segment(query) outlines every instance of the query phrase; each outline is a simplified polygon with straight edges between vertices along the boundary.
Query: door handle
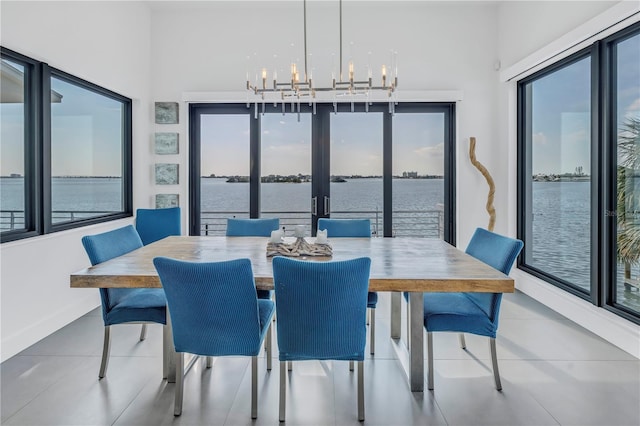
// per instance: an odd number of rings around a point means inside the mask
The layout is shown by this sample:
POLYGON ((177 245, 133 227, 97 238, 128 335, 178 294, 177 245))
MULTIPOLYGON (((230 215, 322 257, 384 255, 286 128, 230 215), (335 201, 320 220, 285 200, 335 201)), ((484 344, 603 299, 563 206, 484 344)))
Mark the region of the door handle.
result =
POLYGON ((317 195, 316 197, 312 197, 311 202, 311 212, 313 216, 317 216, 317 195))
POLYGON ((324 215, 326 216, 330 215, 330 198, 326 196, 324 196, 324 215))

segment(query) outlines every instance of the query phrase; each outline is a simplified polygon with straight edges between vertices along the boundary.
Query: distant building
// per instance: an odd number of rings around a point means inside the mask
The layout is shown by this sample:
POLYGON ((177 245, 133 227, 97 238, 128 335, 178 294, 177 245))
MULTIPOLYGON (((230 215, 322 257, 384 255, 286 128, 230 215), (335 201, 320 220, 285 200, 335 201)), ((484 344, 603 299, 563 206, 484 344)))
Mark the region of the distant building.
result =
POLYGON ((417 178, 418 176, 418 172, 414 171, 406 172, 405 170, 402 175, 403 178, 417 178))

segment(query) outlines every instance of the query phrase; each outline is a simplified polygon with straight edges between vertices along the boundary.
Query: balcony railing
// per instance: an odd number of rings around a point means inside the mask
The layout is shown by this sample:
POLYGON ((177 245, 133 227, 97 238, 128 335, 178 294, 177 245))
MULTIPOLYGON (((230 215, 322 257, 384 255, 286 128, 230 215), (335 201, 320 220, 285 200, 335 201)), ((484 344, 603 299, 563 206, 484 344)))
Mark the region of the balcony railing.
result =
MULTIPOLYGON (((442 208, 432 210, 405 210, 393 211, 393 236, 407 236, 431 238, 443 238, 444 213, 442 208)), ((201 235, 225 235, 226 229, 226 219, 231 217, 248 218, 248 211, 203 211, 201 215, 201 235)), ((307 235, 311 235, 311 217, 309 211, 268 211, 262 212, 261 217, 268 218, 279 218, 281 227, 285 227, 285 234, 292 235, 295 225, 305 225, 307 235)), ((383 216, 381 210, 376 211, 332 211, 331 218, 367 218, 371 220, 371 230, 372 236, 383 236, 383 216)))
MULTIPOLYGON (((113 211, 77 211, 79 210, 70 211, 54 210, 52 213, 52 223, 56 224, 59 223, 72 222, 76 220, 85 219, 109 214, 118 213, 113 211)), ((0 231, 8 231, 16 229, 25 229, 25 219, 23 210, 2 210, 0 213, 0 231)))

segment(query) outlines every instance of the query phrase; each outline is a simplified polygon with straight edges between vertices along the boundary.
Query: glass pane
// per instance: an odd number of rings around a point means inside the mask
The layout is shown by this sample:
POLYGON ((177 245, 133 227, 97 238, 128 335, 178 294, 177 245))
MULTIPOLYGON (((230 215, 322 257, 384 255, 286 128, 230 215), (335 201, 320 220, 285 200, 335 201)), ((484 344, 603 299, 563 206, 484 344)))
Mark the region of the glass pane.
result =
POLYGON ((590 292, 590 205, 591 180, 590 175, 590 97, 591 91, 590 58, 585 58, 531 82, 527 86, 526 110, 528 158, 530 165, 528 180, 526 229, 525 254, 527 264, 565 281, 586 292, 590 292))
POLYGON ((617 250, 618 265, 616 302, 640 313, 640 33, 619 43, 616 47, 617 51, 615 67, 616 71, 617 121, 618 138, 617 143, 618 160, 617 177, 617 213, 618 227, 617 250))
POLYGON ((393 116, 393 232, 395 236, 404 236, 438 238, 443 238, 444 228, 444 123, 445 117, 443 113, 400 113, 393 116))
POLYGON ((123 103, 54 77, 51 77, 51 158, 52 224, 61 223, 123 211, 123 127, 124 107, 123 103))
POLYGON ((201 122, 201 235, 226 235, 226 219, 230 217, 249 218, 250 132, 250 123, 248 114, 202 114, 201 122))
POLYGON ((2 98, 0 105, 0 204, 1 208, 0 217, 0 231, 19 230, 25 229, 25 184, 24 177, 25 155, 25 106, 24 67, 16 63, 2 59, 0 65, 1 76, 0 81, 0 93, 2 98))
POLYGON ((299 123, 297 114, 265 114, 260 117, 261 121, 261 217, 279 217, 281 227, 285 227, 285 232, 290 236, 294 225, 306 225, 306 235, 311 235, 311 216, 310 212, 311 194, 311 114, 301 114, 299 123))
MULTIPOLYGON (((330 211, 332 218, 370 218, 372 225, 372 232, 376 235, 382 235, 383 229, 383 128, 382 113, 339 113, 330 115, 331 137, 330 173, 331 177, 330 189, 331 199, 330 211)), ((318 200, 318 207, 319 213, 323 208, 323 200, 318 200)))

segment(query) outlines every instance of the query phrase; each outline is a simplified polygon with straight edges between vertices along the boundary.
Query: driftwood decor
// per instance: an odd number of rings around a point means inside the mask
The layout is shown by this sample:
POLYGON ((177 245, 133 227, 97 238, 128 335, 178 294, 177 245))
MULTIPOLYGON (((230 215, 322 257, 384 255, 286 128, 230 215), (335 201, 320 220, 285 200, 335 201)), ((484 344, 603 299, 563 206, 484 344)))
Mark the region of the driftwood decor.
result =
POLYGON ((493 179, 488 171, 476 158, 475 153, 475 149, 476 141, 475 137, 470 137, 469 156, 472 164, 479 170, 486 180, 489 186, 489 191, 486 205, 486 209, 489 214, 489 219, 488 230, 493 231, 495 223, 496 216, 495 209, 493 205, 495 192, 495 184, 493 179))
POLYGON ((292 243, 287 243, 283 242, 279 243, 273 243, 271 242, 267 243, 267 257, 278 256, 299 257, 308 256, 319 257, 317 256, 328 257, 332 257, 332 247, 328 244, 308 243, 303 237, 299 237, 292 243))

